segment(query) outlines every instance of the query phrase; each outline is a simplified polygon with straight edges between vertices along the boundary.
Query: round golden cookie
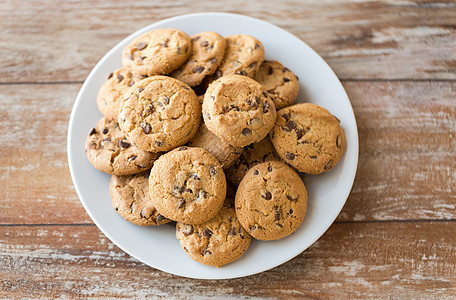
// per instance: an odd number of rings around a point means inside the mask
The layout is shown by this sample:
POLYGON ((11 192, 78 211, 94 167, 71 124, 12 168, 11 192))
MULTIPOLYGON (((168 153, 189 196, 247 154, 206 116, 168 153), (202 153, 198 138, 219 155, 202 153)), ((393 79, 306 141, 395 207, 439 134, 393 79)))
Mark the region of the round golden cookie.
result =
POLYGON ((117 121, 119 111, 121 104, 129 90, 136 82, 146 78, 145 76, 137 75, 133 73, 126 68, 120 68, 109 74, 107 81, 103 84, 98 93, 96 101, 99 109, 102 114, 108 119, 117 121))
POLYGON ((307 208, 307 194, 305 186, 298 174, 290 167, 284 163, 276 161, 271 161, 256 165, 249 170, 240 184, 237 191, 235 201, 236 213, 242 225, 252 237, 261 240, 275 240, 283 238, 291 234, 297 230, 303 222, 307 208))
POLYGON ((208 130, 205 124, 201 124, 196 134, 188 143, 189 146, 202 148, 208 151, 216 157, 224 169, 230 167, 241 154, 244 148, 240 147, 235 147, 230 145, 224 141, 208 130))
POLYGON ((201 148, 195 148, 183 146, 178 148, 163 155, 155 162, 150 174, 149 183, 151 200, 153 204, 162 215, 172 220, 189 224, 201 224, 211 219, 218 213, 222 206, 226 195, 226 180, 222 167, 216 158, 207 151, 201 148))
POLYGON ((201 120, 201 106, 196 95, 190 87, 184 83, 171 77, 163 76, 153 76, 144 79, 137 83, 130 89, 130 93, 127 100, 123 101, 119 115, 119 126, 140 149, 154 152, 167 151, 184 144, 193 137, 196 133, 201 120))
POLYGON ((208 31, 209 32, 202 32, 191 36, 192 40, 192 54, 186 63, 176 70, 171 73, 170 76, 182 81, 193 87, 199 85, 203 80, 205 76, 213 74, 219 66, 224 55, 226 43, 225 39, 217 33, 208 31))
POLYGON ((277 61, 264 61, 261 65, 259 71, 255 74, 254 79, 264 86, 272 100, 273 100, 277 110, 292 104, 296 98, 299 92, 299 84, 298 79, 294 73, 277 61))
POLYGON ((340 121, 327 110, 320 106, 309 103, 303 103, 287 107, 282 109, 277 112, 277 118, 273 129, 270 134, 271 140, 279 156, 287 163, 294 167, 301 172, 312 174, 318 174, 329 171, 335 167, 342 155, 345 145, 345 140, 344 133, 340 125, 340 121))
POLYGON ((239 75, 228 75, 220 78, 212 83, 207 90, 204 97, 203 108, 203 115, 204 121, 208 129, 229 144, 238 147, 242 147, 261 140, 269 133, 274 124, 276 116, 275 104, 269 99, 263 86, 254 80, 248 77, 239 75))
POLYGON ((85 148, 86 154, 88 159, 95 168, 103 172, 114 175, 128 175, 138 173, 151 168, 154 161, 158 158, 159 154, 146 151, 139 149, 135 144, 130 141, 120 129, 116 121, 109 120, 103 117, 91 131, 86 139, 85 148))
POLYGON ((123 50, 122 59, 123 66, 129 68, 138 74, 150 76, 163 74, 167 74, 178 68, 187 61, 191 54, 191 38, 185 32, 175 29, 156 29, 143 34, 134 40, 123 50))
POLYGON ((152 204, 149 197, 149 171, 150 170, 133 175, 120 176, 112 175, 110 183, 110 193, 113 207, 123 218, 132 223, 141 226, 160 225, 171 222, 156 211, 155 207, 152 204))
POLYGON ((225 37, 226 43, 225 53, 221 63, 214 75, 214 79, 233 74, 243 75, 253 77, 258 70, 263 61, 264 61, 265 53, 264 47, 260 41, 253 37, 248 35, 233 35, 225 37))
POLYGON ((212 266, 221 267, 238 259, 245 253, 249 246, 251 241, 251 237, 241 225, 239 222, 234 208, 228 204, 223 206, 218 214, 210 220, 200 225, 191 225, 178 222, 176 225, 176 236, 185 252, 194 260, 212 266))
POLYGON ((254 166, 260 163, 268 161, 278 161, 280 160, 276 154, 273 146, 268 136, 259 142, 255 143, 249 145, 244 147, 244 151, 231 167, 225 170, 226 177, 229 181, 237 186, 241 181, 244 177, 248 170, 254 166))

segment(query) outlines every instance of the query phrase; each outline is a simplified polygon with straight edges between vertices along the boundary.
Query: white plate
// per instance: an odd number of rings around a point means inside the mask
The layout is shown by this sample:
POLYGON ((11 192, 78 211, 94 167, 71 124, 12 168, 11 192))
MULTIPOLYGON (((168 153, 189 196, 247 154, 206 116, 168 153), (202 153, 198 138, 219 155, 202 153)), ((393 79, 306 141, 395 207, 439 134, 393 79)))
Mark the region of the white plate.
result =
POLYGON ((350 102, 338 78, 322 58, 301 40, 284 30, 266 22, 246 16, 223 13, 197 13, 166 19, 143 28, 126 38, 112 49, 98 62, 85 81, 76 99, 70 119, 68 135, 68 158, 71 175, 78 195, 86 211, 101 231, 114 243, 124 251, 146 264, 166 272, 187 277, 205 279, 223 279, 247 276, 267 270, 286 262, 302 252, 315 242, 331 225, 341 210, 350 192, 356 172, 358 157, 358 136, 355 118, 350 102), (338 165, 329 173, 317 176, 308 176, 305 180, 309 197, 308 211, 304 222, 297 232, 282 240, 269 242, 253 241, 250 247, 240 260, 220 268, 210 267, 193 261, 181 248, 175 236, 175 228, 169 224, 158 227, 140 227, 127 222, 112 209, 108 187, 110 176, 94 169, 85 156, 84 145, 88 133, 102 116, 97 108, 95 99, 99 89, 106 79, 108 74, 121 66, 121 50, 138 35, 156 28, 176 28, 184 31, 190 35, 204 31, 214 31, 223 35, 246 34, 254 36, 264 44, 266 58, 280 61, 299 77, 301 90, 297 102, 310 102, 318 104, 326 108, 340 119, 346 136, 346 149, 338 165))

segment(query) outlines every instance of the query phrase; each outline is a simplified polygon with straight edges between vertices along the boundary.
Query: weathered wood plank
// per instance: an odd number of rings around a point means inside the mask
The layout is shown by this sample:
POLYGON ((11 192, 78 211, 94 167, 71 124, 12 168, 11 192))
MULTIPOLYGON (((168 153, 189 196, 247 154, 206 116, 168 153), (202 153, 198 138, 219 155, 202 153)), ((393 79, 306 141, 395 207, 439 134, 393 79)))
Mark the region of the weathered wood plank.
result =
POLYGON ((327 60, 341 78, 428 79, 456 79, 456 30, 454 22, 456 18, 456 4, 452 1, 392 1, 388 0, 378 1, 309 1, 293 0, 285 1, 254 1, 232 0, 228 6, 221 2, 206 0, 195 3, 181 0, 171 2, 138 0, 133 3, 118 0, 106 1, 42 1, 37 6, 23 0, 9 0, 0 2, 0 22, 3 37, 0 41, 0 82, 82 81, 94 65, 108 50, 125 37, 140 28, 156 21, 172 16, 201 11, 217 11, 238 13, 256 17, 280 26, 301 38, 327 60))
MULTIPOLYGON (((454 159, 456 150, 456 115, 455 82, 343 82, 353 104, 358 123, 360 138, 360 154, 358 172, 352 192, 346 205, 339 217, 338 221, 367 220, 438 219, 456 219, 456 163, 454 159)), ((70 178, 66 155, 66 135, 69 115, 80 84, 47 84, 43 85, 1 85, 0 98, 5 109, 0 111, 0 141, 3 146, 3 153, 0 157, 0 184, 2 188, 0 206, 0 224, 70 224, 91 222, 78 200, 70 178)))
POLYGON ((287 299, 292 298, 375 298, 381 295, 386 298, 451 298, 456 296, 456 266, 454 258, 456 254, 455 222, 424 222, 419 223, 358 223, 336 224, 318 241, 306 251, 289 262, 266 272, 240 279, 212 281, 186 279, 171 275, 146 266, 125 254, 102 235, 95 226, 75 226, 1 227, 0 235, 0 298, 36 297, 139 297, 152 296, 168 298, 205 297, 270 297, 287 299))

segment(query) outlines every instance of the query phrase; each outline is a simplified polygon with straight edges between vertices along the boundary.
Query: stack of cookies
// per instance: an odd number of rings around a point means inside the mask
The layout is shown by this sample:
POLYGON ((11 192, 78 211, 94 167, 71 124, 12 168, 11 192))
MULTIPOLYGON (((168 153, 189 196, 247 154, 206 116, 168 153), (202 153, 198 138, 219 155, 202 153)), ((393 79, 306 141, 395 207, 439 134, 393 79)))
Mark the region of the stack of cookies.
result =
POLYGON ((284 238, 297 230, 305 218, 307 206, 307 190, 297 171, 315 175, 329 171, 336 166, 344 150, 345 138, 338 119, 325 109, 315 104, 305 103, 293 105, 299 91, 298 78, 278 61, 266 61, 263 44, 255 38, 247 35, 222 36, 214 32, 204 32, 191 36, 177 29, 157 29, 141 35, 124 49, 122 59, 123 67, 112 72, 99 91, 97 99, 98 108, 104 116, 90 132, 85 145, 87 157, 96 169, 112 175, 110 190, 113 208, 126 220, 141 226, 156 226, 175 221, 176 235, 184 251, 195 260, 205 264, 220 267, 240 258, 247 250, 252 238, 265 241, 284 238))

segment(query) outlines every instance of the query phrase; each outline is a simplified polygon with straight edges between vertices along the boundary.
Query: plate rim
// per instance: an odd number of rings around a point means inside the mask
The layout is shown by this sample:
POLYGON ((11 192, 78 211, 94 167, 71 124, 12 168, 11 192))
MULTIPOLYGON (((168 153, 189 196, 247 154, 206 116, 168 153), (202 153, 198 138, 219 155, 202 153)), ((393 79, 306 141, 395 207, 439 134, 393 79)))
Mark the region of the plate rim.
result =
POLYGON ((127 36, 118 42, 95 64, 84 81, 77 95, 71 111, 70 119, 68 124, 67 145, 67 156, 70 173, 73 185, 80 201, 86 212, 97 227, 106 237, 124 252, 142 263, 146 265, 167 273, 187 278, 213 280, 239 278, 257 274, 274 268, 294 258, 305 251, 326 233, 329 228, 334 222, 346 203, 353 187, 358 167, 359 153, 359 134, 356 119, 351 102, 342 83, 337 75, 323 58, 305 42, 296 36, 284 29, 276 25, 260 19, 241 14, 221 12, 197 12, 195 13, 183 14, 170 17, 163 19, 140 28, 127 36), (73 152, 73 147, 71 139, 75 121, 75 115, 78 107, 82 101, 82 95, 104 61, 120 48, 124 41, 131 40, 142 33, 148 31, 150 27, 158 27, 165 23, 201 16, 209 16, 207 15, 239 18, 263 24, 264 25, 271 26, 289 36, 300 41, 309 51, 313 52, 324 65, 327 70, 333 74, 337 80, 344 94, 348 101, 350 112, 354 122, 354 132, 356 139, 349 142, 355 144, 354 168, 350 186, 344 196, 345 200, 340 205, 340 209, 328 219, 332 220, 320 234, 316 236, 306 248, 302 249, 298 249, 289 257, 284 258, 278 263, 273 266, 268 266, 261 268, 252 272, 248 271, 232 276, 192 276, 170 271, 156 266, 142 260, 128 250, 109 234, 104 229, 99 223, 88 208, 82 197, 82 193, 75 177, 75 167, 72 162, 73 152))

